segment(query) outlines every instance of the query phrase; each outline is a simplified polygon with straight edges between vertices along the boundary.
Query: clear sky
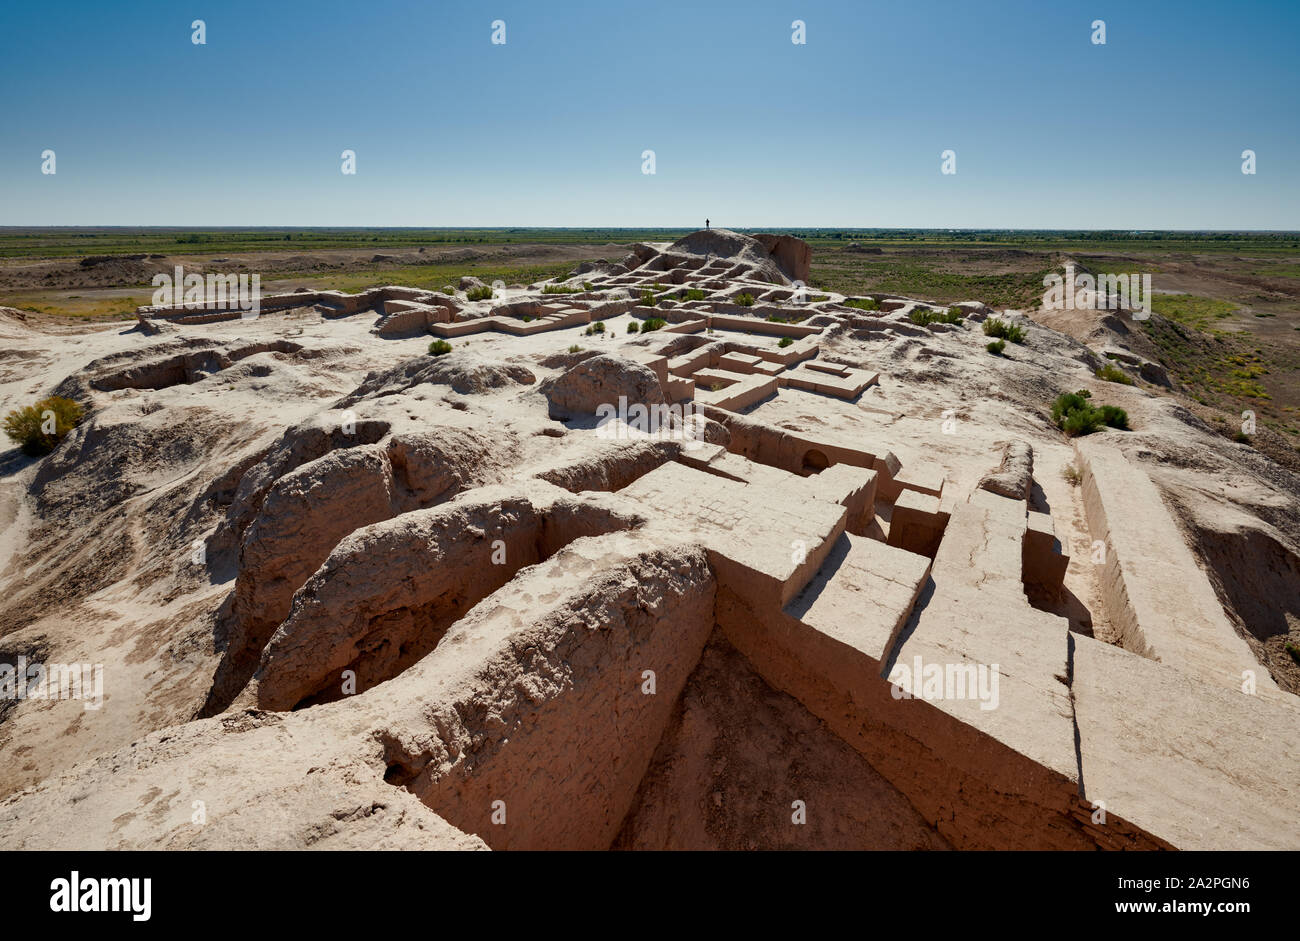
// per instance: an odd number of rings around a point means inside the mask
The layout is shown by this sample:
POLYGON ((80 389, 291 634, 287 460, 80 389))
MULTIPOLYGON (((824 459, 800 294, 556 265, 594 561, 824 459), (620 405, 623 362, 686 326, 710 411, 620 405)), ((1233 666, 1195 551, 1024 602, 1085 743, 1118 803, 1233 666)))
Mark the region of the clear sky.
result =
POLYGON ((480 3, 431 0, 186 0, 7 3, 0 10, 0 86, 4 91, 0 145, 0 225, 674 226, 789 227, 1224 228, 1300 229, 1300 0, 690 0, 489 0, 480 3), (55 150, 57 174, 41 174, 41 152, 55 150), (957 174, 941 174, 941 152, 955 150, 957 174), (1257 152, 1257 174, 1240 172, 1245 148, 1257 152), (356 151, 356 175, 340 172, 344 149, 356 151), (506 44, 491 44, 491 23, 506 21, 506 44), (206 22, 206 45, 190 41, 195 18, 206 22), (806 22, 806 45, 790 42, 795 19, 806 22), (655 150, 656 174, 642 174, 642 151, 655 150), (1095 19, 1106 21, 1106 45, 1091 43, 1095 19))

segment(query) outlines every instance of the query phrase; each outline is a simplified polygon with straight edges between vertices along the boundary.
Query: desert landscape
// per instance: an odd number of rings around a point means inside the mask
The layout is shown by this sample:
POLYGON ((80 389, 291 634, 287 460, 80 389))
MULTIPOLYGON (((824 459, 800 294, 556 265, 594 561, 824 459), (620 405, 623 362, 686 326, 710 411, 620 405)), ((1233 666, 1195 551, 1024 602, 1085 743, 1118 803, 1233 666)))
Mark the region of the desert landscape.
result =
POLYGON ((0 244, 0 413, 33 412, 0 461, 0 682, 0 838, 9 849, 922 850, 1300 849, 1300 452, 1295 235, 1114 237, 851 231, 737 231, 716 226, 690 231, 350 232, 235 234, 7 232, 0 244), (1053 304, 1043 293, 1049 275, 1155 273, 1150 309, 1053 304), (181 269, 200 277, 260 274, 258 303, 155 301, 152 279, 181 269), (85 665, 29 686, 28 664, 85 665))

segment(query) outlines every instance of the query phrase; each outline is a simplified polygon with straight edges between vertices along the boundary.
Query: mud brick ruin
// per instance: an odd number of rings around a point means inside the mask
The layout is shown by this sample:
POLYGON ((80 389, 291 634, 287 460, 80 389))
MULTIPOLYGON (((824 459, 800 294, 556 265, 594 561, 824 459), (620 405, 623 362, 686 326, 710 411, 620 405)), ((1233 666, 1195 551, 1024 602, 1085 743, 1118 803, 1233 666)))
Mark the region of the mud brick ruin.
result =
MULTIPOLYGON (((808 289, 810 248, 796 238, 708 230, 581 269, 555 284, 511 288, 485 299, 393 286, 352 294, 305 291, 263 299, 256 321, 234 310, 141 309, 139 329, 116 337, 57 387, 93 413, 41 470, 32 491, 50 526, 75 532, 93 511, 120 521, 85 552, 118 548, 133 568, 90 577, 76 602, 98 607, 100 627, 62 641, 38 618, 23 636, 105 661, 111 689, 102 724, 72 703, 45 704, 41 721, 76 725, 63 753, 39 752, 5 779, 0 836, 9 847, 377 847, 530 849, 683 848, 1113 849, 1297 848, 1300 825, 1290 793, 1300 779, 1300 700, 1270 677, 1234 599, 1229 562, 1196 543, 1197 510, 1176 498, 1197 468, 1148 459, 1180 418, 1164 400, 1146 395, 1131 435, 1114 431, 1068 440, 1042 418, 1043 401, 1088 379, 1094 352, 1036 325, 1010 360, 987 356, 977 325, 995 312, 975 300, 957 305, 964 322, 917 324, 908 315, 936 305, 882 294, 867 299, 808 289), (653 433, 596 417, 621 401, 681 416, 653 433), (988 369, 1004 370, 1006 394, 989 395, 988 369), (453 344, 446 356, 425 352, 431 338, 453 344)), ((87 561, 53 531, 35 533, 24 560, 68 575, 87 561)), ((37 721, 21 711, 6 721, 15 735, 37 721)))

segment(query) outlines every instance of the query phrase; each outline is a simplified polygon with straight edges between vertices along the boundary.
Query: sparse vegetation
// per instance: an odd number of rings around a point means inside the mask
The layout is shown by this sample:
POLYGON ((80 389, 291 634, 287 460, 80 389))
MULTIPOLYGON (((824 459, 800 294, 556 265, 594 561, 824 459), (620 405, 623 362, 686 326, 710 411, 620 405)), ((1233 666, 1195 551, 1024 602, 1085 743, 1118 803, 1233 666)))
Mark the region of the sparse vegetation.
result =
POLYGON ((74 401, 60 396, 51 396, 37 402, 33 405, 13 410, 7 414, 4 420, 4 429, 7 436, 29 456, 38 456, 46 454, 53 450, 62 438, 80 422, 84 415, 82 407, 74 401))
POLYGON ((628 325, 626 332, 630 334, 639 332, 640 327, 639 322, 633 319, 628 325))
POLYGON ((1001 355, 1005 348, 1005 340, 1001 339, 997 339, 986 344, 986 350, 995 355, 1001 355))
POLYGON ((1081 483, 1082 475, 1077 466, 1073 464, 1067 464, 1062 469, 1062 477, 1073 487, 1077 487, 1081 483))
POLYGON ((880 304, 875 298, 867 297, 868 298, 845 300, 845 306, 867 311, 880 311, 880 304))
POLYGON ((593 283, 589 281, 584 281, 582 284, 584 291, 591 291, 593 288, 593 283))
POLYGON ((955 308, 943 312, 928 308, 917 308, 909 313, 909 320, 913 323, 924 326, 934 323, 957 324, 962 322, 963 318, 962 312, 955 308))
POLYGON ((747 307, 751 307, 755 304, 755 299, 753 295, 748 293, 742 293, 734 298, 734 302, 740 306, 747 307))
POLYGON ((1152 311, 1168 319, 1204 332, 1211 330, 1214 321, 1227 319, 1238 310, 1237 305, 1215 299, 1186 294, 1171 295, 1167 294, 1157 294, 1152 297, 1151 306, 1152 311))
POLYGON ((1024 330, 1020 325, 1009 323, 998 318, 988 318, 983 325, 983 331, 985 335, 1006 340, 1018 344, 1023 344, 1025 336, 1024 330))
POLYGON ((794 340, 789 337, 784 337, 779 341, 778 345, 781 349, 789 346, 793 344, 794 340))
POLYGON ((640 333, 648 333, 660 329, 666 325, 666 321, 661 318, 651 317, 641 322, 640 329, 640 333))
POLYGON ((1128 416, 1122 408, 1106 405, 1094 407, 1089 400, 1092 395, 1084 389, 1074 393, 1064 393, 1055 400, 1051 408, 1051 418, 1068 437, 1077 437, 1093 433, 1103 426, 1107 426, 1122 430, 1129 430, 1128 416))
POLYGON ((443 339, 438 339, 431 342, 428 349, 429 353, 436 356, 444 355, 452 351, 452 346, 449 342, 443 339))
POLYGON ((640 306, 654 307, 655 303, 655 297, 653 292, 648 289, 644 289, 641 293, 639 303, 640 306))
POLYGON ((571 344, 567 351, 571 354, 577 353, 582 351, 583 349, 580 345, 576 344, 571 344))
POLYGON ((683 294, 682 299, 685 301, 703 301, 706 296, 705 291, 693 288, 691 289, 687 289, 683 294))
POLYGON ((1096 377, 1105 381, 1128 385, 1134 385, 1133 380, 1121 369, 1110 363, 1105 363, 1098 369, 1095 372, 1096 377))
POLYGON ((467 300, 472 301, 491 299, 493 295, 492 287, 485 285, 475 287, 471 287, 466 294, 467 300))
POLYGON ((562 284, 551 284, 543 286, 542 293, 551 295, 560 294, 579 293, 581 289, 573 286, 560 283, 562 284))

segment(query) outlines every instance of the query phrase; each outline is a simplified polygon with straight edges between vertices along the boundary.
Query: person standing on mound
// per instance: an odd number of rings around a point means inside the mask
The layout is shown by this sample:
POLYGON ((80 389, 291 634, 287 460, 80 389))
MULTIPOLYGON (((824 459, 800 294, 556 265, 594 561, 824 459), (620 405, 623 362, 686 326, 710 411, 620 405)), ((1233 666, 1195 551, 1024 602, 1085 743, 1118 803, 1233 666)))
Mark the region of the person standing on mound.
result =
POLYGON ((706 230, 710 228, 710 220, 706 218, 706 230))

